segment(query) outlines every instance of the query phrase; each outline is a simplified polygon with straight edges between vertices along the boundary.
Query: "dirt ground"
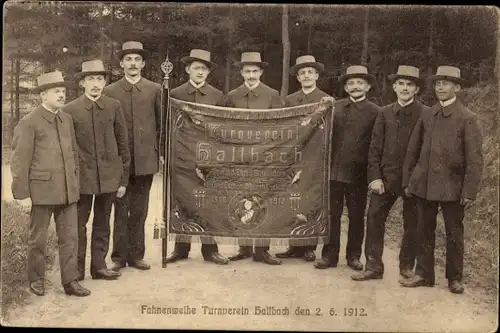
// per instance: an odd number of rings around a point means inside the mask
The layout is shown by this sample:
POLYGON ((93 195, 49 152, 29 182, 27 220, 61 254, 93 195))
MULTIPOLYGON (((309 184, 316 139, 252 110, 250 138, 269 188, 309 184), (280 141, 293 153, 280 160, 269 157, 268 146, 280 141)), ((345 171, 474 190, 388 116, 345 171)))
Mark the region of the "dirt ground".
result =
MULTIPOLYGON (((398 249, 386 247, 384 254, 386 270, 384 279, 357 283, 349 278, 353 272, 346 265, 345 260, 341 260, 337 269, 317 270, 311 264, 298 259, 288 259, 280 266, 270 266, 248 260, 233 262, 224 267, 202 261, 199 243, 193 244, 189 259, 161 268, 161 241, 153 239, 153 220, 160 212, 159 191, 160 178, 156 178, 151 193, 151 204, 146 229, 146 260, 153 265, 150 271, 140 271, 127 267, 118 281, 92 280, 88 274, 82 284, 91 290, 91 296, 85 298, 67 297, 63 291, 57 266, 47 277, 51 282, 44 297, 31 296, 28 306, 14 308, 2 321, 2 325, 35 327, 128 328, 183 329, 330 331, 459 332, 494 332, 498 325, 498 306, 485 303, 477 291, 467 288, 463 296, 449 293, 442 268, 437 270, 437 285, 432 288, 423 287, 412 289, 403 288, 398 283, 398 249), (203 313, 208 308, 248 308, 248 314, 222 315, 203 313), (280 309, 289 308, 289 315, 269 315, 256 312, 256 307, 280 309), (189 314, 151 313, 151 308, 182 308, 189 314), (309 315, 305 312, 296 309, 310 309, 309 315)), ((236 246, 218 246, 224 256, 236 251, 236 246)), ((2 187, 3 196, 9 197, 8 169, 2 187)), ((272 254, 285 248, 271 247, 272 254)), ((345 232, 342 238, 342 245, 346 243, 345 232)), ((169 243, 169 253, 174 244, 169 243)))

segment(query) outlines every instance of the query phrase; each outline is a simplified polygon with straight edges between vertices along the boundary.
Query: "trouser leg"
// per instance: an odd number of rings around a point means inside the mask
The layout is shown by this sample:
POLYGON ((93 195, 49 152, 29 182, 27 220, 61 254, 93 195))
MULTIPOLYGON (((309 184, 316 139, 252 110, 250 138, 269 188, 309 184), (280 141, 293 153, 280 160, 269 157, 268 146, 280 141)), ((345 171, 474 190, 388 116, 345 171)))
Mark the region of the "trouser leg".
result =
POLYGON ((92 227, 91 248, 91 273, 94 273, 101 269, 107 268, 105 260, 109 249, 110 219, 111 210, 116 197, 116 192, 106 193, 95 196, 94 205, 94 214, 92 227))
POLYGON ((78 275, 77 261, 78 253, 78 225, 77 202, 71 204, 56 206, 54 213, 58 243, 61 280, 63 286, 77 279, 78 275))
POLYGON ((370 203, 367 216, 367 225, 365 246, 366 270, 368 270, 379 273, 384 273, 383 255, 385 231, 385 224, 390 211, 397 198, 394 194, 387 192, 380 195, 376 194, 371 195, 370 203))
POLYGON ((417 236, 418 245, 417 258, 417 262, 415 274, 424 278, 433 284, 435 283, 435 272, 434 268, 435 262, 434 252, 435 246, 435 231, 437 222, 438 204, 437 202, 429 201, 421 198, 417 198, 418 219, 417 236))
POLYGON ((50 219, 54 210, 54 206, 50 205, 33 205, 31 209, 28 244, 27 249, 27 262, 28 278, 30 282, 45 278, 45 251, 47 235, 50 219))
POLYGON ((87 244, 87 230, 86 226, 91 212, 93 200, 93 195, 84 194, 80 194, 80 198, 77 204, 77 214, 78 236, 78 249, 77 262, 78 270, 81 275, 85 275, 85 264, 87 244))
POLYGON ((361 257, 365 226, 364 219, 367 200, 367 187, 364 182, 362 183, 357 182, 357 183, 348 184, 346 194, 346 203, 348 211, 349 222, 348 229, 348 236, 346 254, 346 259, 358 259, 361 257))
POLYGON ((446 278, 449 280, 457 280, 461 281, 463 276, 464 244, 464 227, 463 223, 464 215, 464 207, 458 202, 441 202, 442 211, 445 223, 446 235, 446 278))

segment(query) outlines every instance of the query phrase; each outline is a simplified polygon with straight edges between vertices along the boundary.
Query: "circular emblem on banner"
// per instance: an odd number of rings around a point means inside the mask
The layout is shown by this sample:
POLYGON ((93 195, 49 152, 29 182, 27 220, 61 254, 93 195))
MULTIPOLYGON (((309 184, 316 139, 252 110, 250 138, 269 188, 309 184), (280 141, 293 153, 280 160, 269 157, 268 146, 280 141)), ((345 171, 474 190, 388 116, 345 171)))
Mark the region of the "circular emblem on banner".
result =
POLYGON ((265 204, 265 200, 258 194, 236 194, 230 201, 228 207, 229 218, 232 223, 239 228, 244 229, 254 229, 260 226, 265 222, 267 215, 267 208, 265 204))

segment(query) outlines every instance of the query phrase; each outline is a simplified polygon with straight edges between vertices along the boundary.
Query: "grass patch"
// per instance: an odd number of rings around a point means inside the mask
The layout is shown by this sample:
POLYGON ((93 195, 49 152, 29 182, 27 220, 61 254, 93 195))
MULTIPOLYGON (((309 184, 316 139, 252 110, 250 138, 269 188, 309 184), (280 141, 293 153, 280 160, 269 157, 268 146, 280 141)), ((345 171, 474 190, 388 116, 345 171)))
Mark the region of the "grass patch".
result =
MULTIPOLYGON (((465 242, 464 265, 464 281, 468 287, 479 291, 489 304, 498 304, 498 288, 499 200, 498 192, 499 176, 499 145, 497 132, 498 88, 493 84, 484 84, 461 91, 459 98, 463 101, 466 106, 478 115, 480 124, 484 138, 483 146, 484 160, 484 167, 482 184, 475 203, 466 210, 464 221, 464 238, 465 242)), ((403 202, 399 199, 389 217, 386 226, 387 239, 392 246, 400 246, 403 231, 401 211, 403 202)), ((444 224, 441 213, 438 217, 438 225, 436 229, 436 248, 435 252, 437 265, 445 268, 446 256, 446 240, 444 224)))
MULTIPOLYGON (((2 226, 1 230, 2 238, 1 265, 2 308, 2 317, 5 318, 8 311, 17 305, 24 305, 30 296, 28 288, 27 263, 27 247, 29 231, 29 215, 21 210, 15 203, 2 201, 2 226)), ((57 239, 54 225, 52 222, 49 228, 46 251, 46 270, 50 269, 55 259, 57 248, 57 239)))

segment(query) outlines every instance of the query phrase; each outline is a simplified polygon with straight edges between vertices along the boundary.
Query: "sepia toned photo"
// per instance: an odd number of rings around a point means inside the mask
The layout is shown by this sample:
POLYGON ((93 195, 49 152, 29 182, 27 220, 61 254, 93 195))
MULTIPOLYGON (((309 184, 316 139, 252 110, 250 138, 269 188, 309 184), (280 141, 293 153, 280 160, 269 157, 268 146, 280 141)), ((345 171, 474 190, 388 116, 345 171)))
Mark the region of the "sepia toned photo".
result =
POLYGON ((1 304, 2 327, 358 332, 495 332, 498 328, 499 170, 498 120, 500 92, 500 12, 497 7, 473 6, 273 4, 80 1, 11 1, 4 3, 3 46, 1 304))

